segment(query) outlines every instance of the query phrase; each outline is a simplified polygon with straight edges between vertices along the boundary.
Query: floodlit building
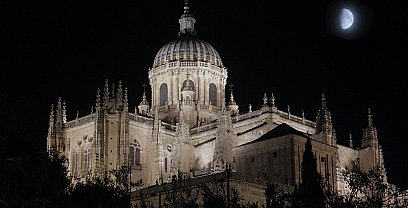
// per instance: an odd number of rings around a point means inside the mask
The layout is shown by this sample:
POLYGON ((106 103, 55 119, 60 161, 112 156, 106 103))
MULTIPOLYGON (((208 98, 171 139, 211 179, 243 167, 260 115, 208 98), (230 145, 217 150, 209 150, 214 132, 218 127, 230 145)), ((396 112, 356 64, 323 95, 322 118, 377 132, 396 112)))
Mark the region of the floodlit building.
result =
POLYGON ((106 79, 103 89, 97 91, 95 105, 91 114, 68 121, 66 117, 66 104, 59 98, 56 107, 51 107, 47 145, 48 151, 55 151, 69 159, 69 174, 75 178, 83 178, 88 174, 96 175, 125 165, 131 168, 131 180, 144 182, 142 188, 171 181, 171 177, 180 171, 193 177, 199 177, 218 173, 225 170, 227 164, 231 164, 232 171, 238 174, 258 178, 266 174, 273 181, 291 186, 298 185, 301 181, 301 166, 303 153, 307 139, 311 138, 319 172, 338 190, 343 191, 345 185, 338 176, 338 172, 345 167, 364 171, 379 165, 384 166, 383 158, 370 110, 368 114, 368 125, 364 132, 362 147, 354 148, 351 141, 349 147, 338 145, 336 135, 324 94, 321 98, 321 109, 317 114, 315 121, 308 120, 302 115, 292 115, 289 108, 283 111, 276 107, 273 93, 269 98, 265 93, 262 108, 240 113, 232 92, 226 93, 228 72, 215 48, 208 43, 198 38, 194 26, 196 20, 186 4, 179 20, 180 28, 178 38, 165 44, 158 52, 147 72, 151 89, 151 100, 147 101, 145 90, 139 106, 129 106, 127 88, 119 81, 117 85, 111 84, 106 79))

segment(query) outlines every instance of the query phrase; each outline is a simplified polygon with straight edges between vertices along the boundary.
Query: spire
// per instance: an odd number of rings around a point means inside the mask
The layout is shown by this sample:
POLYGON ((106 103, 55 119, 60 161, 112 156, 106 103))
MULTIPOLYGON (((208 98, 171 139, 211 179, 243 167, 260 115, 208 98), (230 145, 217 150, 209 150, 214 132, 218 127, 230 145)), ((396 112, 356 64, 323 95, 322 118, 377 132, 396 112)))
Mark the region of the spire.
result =
POLYGON ((364 129, 363 130, 363 136, 362 145, 363 147, 368 146, 376 146, 374 143, 374 141, 378 143, 377 132, 377 131, 373 124, 372 119, 371 109, 368 109, 368 126, 364 129))
POLYGON ((122 84, 121 80, 119 80, 118 84, 117 97, 118 100, 120 104, 121 103, 123 99, 123 95, 122 92, 123 92, 122 88, 122 84))
POLYGON ((98 109, 100 106, 100 90, 101 89, 97 88, 96 101, 95 106, 97 109, 96 109, 98 112, 98 109))
POLYGON ((230 111, 232 116, 233 115, 237 115, 239 112, 238 107, 239 109, 239 107, 235 101, 234 99, 233 92, 233 87, 234 85, 232 83, 228 86, 230 87, 229 92, 230 90, 230 99, 228 104, 228 108, 230 111))
POLYGON ((149 104, 146 98, 146 92, 145 87, 148 85, 144 84, 142 85, 144 89, 143 88, 143 93, 142 100, 140 104, 141 105, 149 105, 149 104))
POLYGON ((373 127, 372 119, 371 110, 372 109, 368 108, 368 127, 373 127))
POLYGON ((54 121, 54 106, 52 103, 50 113, 50 120, 49 118, 50 122, 52 122, 54 121))
POLYGON ((103 103, 105 104, 109 102, 109 92, 108 79, 106 79, 105 82, 104 95, 103 99, 103 103))
POLYGON ((115 97, 115 92, 114 87, 115 89, 115 83, 112 83, 112 94, 111 95, 113 100, 115 97))
POLYGON ((143 87, 143 93, 142 100, 138 107, 139 111, 139 114, 146 115, 148 114, 149 110, 149 104, 146 98, 146 92, 145 94, 146 90, 145 87, 148 85, 144 84, 142 85, 143 87))
POLYGON ((196 32, 194 29, 194 24, 196 21, 194 17, 190 12, 188 2, 188 0, 185 0, 184 12, 181 16, 179 20, 180 25, 180 29, 179 36, 185 35, 189 35, 196 36, 196 32))
POLYGON ((124 106, 127 107, 128 107, 128 91, 126 86, 124 96, 124 106))
POLYGON ((231 90, 230 92, 230 100, 228 105, 237 105, 235 101, 234 100, 233 92, 231 90))
POLYGON ((66 112, 66 103, 64 100, 62 108, 62 112, 63 124, 66 124, 67 123, 66 112))
POLYGON ((58 98, 57 111, 57 116, 61 116, 62 114, 62 106, 61 97, 58 98))
POLYGON ((321 98, 322 104, 322 111, 325 111, 326 109, 326 105, 325 96, 323 93, 321 98))
POLYGON ((230 90, 230 100, 228 105, 237 105, 235 101, 234 102, 233 89, 234 85, 232 83, 228 86, 230 87, 229 92, 230 90))

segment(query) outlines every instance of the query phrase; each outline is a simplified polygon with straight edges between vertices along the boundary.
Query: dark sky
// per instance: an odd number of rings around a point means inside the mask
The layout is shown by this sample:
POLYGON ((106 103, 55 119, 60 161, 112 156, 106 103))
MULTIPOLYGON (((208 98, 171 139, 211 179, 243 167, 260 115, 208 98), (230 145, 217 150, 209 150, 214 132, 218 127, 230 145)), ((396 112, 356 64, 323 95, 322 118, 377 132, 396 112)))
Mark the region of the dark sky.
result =
MULTIPOLYGON (((247 111, 250 102, 255 110, 262 105, 263 93, 274 93, 277 107, 285 112, 289 104, 292 114, 300 116, 303 109, 307 119, 315 120, 315 114, 320 108, 320 98, 322 93, 326 94, 327 105, 332 114, 333 123, 338 135, 338 144, 348 144, 348 133, 354 134, 355 146, 360 146, 362 131, 367 125, 367 109, 371 107, 374 121, 383 150, 389 181, 408 189, 408 168, 407 159, 408 131, 407 112, 408 100, 406 71, 408 55, 402 52, 408 45, 406 29, 408 22, 401 1, 360 1, 372 9, 375 18, 371 29, 361 37, 354 40, 344 40, 326 32, 325 20, 328 1, 224 1, 192 1, 189 8, 197 21, 195 25, 198 36, 216 48, 228 70, 228 83, 233 83, 235 99, 242 112, 247 111)), ((128 89, 131 109, 141 101, 143 83, 148 83, 147 71, 159 49, 168 42, 176 38, 179 27, 178 20, 183 11, 183 0, 166 1, 113 1, 109 3, 97 3, 58 1, 51 3, 16 3, 12 1, 0 3, 1 34, 0 45, 1 57, 0 94, 20 100, 28 100, 34 102, 38 136, 45 147, 50 105, 57 102, 59 96, 67 102, 68 120, 75 119, 77 109, 81 117, 87 115, 95 101, 96 88, 103 88, 105 79, 117 83, 120 78, 128 89)))

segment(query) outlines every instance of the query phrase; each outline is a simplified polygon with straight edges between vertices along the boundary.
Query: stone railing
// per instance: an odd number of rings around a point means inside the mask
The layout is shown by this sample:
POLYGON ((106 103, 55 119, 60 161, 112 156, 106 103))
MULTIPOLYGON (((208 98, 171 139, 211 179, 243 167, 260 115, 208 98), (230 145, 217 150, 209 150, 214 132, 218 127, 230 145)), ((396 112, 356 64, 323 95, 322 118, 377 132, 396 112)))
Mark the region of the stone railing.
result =
POLYGON ((172 131, 176 131, 176 126, 174 125, 169 124, 164 122, 161 123, 161 124, 164 128, 172 131))
MULTIPOLYGON (((250 112, 234 116, 230 120, 234 123, 255 117, 265 113, 273 113, 273 110, 272 112, 271 107, 263 107, 263 108, 250 112)), ((278 110, 277 109, 276 114, 283 118, 307 125, 313 127, 315 126, 315 122, 308 120, 304 118, 293 115, 282 111, 278 110)))
POLYGON ((212 123, 202 126, 197 127, 190 130, 190 135, 195 134, 200 132, 205 131, 212 129, 217 128, 217 123, 212 123))
POLYGON ((73 127, 79 124, 88 123, 86 122, 94 121, 96 117, 96 113, 94 113, 80 118, 78 118, 74 120, 67 122, 65 126, 66 127, 68 128, 73 127))
POLYGON ((313 126, 313 127, 315 126, 315 122, 313 122, 304 118, 300 117, 287 113, 289 112, 284 112, 279 110, 278 109, 277 114, 280 116, 296 122, 305 124, 309 126, 313 126))
POLYGON ((264 111, 261 109, 257 110, 251 112, 248 112, 244 114, 237 115, 231 118, 231 120, 233 123, 248 119, 261 115, 261 114, 266 112, 268 111, 264 111))
POLYGON ((140 122, 149 122, 153 121, 153 118, 149 117, 142 116, 135 114, 129 114, 129 118, 132 120, 140 122))

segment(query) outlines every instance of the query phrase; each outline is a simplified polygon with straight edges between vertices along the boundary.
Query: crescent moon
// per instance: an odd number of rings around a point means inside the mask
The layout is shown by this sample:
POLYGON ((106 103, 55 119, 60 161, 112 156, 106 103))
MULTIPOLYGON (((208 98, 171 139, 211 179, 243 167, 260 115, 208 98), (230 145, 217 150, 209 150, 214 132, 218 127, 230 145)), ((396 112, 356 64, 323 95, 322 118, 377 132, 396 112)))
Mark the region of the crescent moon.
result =
POLYGON ((345 30, 349 28, 353 25, 354 19, 353 13, 349 10, 344 8, 345 9, 342 9, 340 17, 340 25, 343 30, 345 30))

